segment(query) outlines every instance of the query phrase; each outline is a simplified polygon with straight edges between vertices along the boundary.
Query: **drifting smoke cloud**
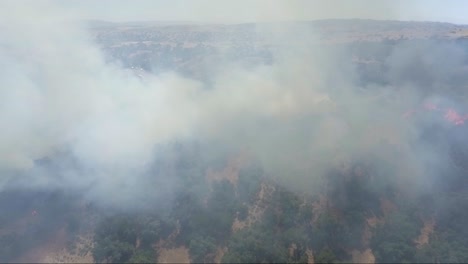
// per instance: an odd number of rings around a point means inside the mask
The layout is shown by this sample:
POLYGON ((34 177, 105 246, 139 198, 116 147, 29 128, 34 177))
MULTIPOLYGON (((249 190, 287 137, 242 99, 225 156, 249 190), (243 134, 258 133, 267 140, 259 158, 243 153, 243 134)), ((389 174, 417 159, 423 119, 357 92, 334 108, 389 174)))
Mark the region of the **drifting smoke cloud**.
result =
MULTIPOLYGON (((211 76, 213 87, 207 89, 203 83, 171 73, 140 79, 115 65, 105 63, 101 53, 84 30, 61 10, 33 4, 26 7, 4 2, 0 22, 3 34, 0 45, 0 121, 2 132, 0 139, 0 169, 5 172, 1 179, 3 186, 11 182, 31 188, 87 189, 89 196, 102 202, 119 204, 144 197, 145 192, 169 193, 176 180, 164 175, 156 175, 158 182, 150 184, 145 174, 152 162, 155 151, 163 145, 178 140, 195 140, 222 145, 231 150, 246 150, 261 161, 269 173, 295 188, 312 189, 315 181, 330 169, 350 160, 368 157, 381 158, 396 168, 395 177, 402 177, 410 183, 419 182, 427 171, 427 162, 437 160, 438 153, 428 153, 413 147, 420 131, 411 123, 403 120, 402 113, 418 103, 427 95, 419 90, 410 77, 401 77, 402 71, 413 59, 400 55, 412 47, 399 49, 389 58, 390 86, 362 87, 357 86, 355 67, 344 59, 343 50, 314 44, 314 32, 307 37, 285 28, 270 27, 268 31, 259 27, 258 31, 271 36, 274 41, 294 43, 291 47, 279 46, 273 64, 260 66, 252 70, 229 64, 218 66, 223 69, 215 76, 211 76), (72 156, 74 161, 62 160, 57 177, 41 167, 37 160, 59 156, 63 151, 72 156), (26 19, 26 15, 35 19, 26 19)), ((447 75, 433 77, 444 81, 447 75)), ((430 62, 423 65, 434 67, 430 62)))
MULTIPOLYGON (((33 5, 24 7, 6 2, 2 18, 3 33, 0 53, 3 70, 0 77, 2 83, 0 122, 4 131, 0 144, 1 168, 5 171, 21 172, 24 178, 16 179, 29 186, 78 188, 94 184, 97 192, 119 186, 137 187, 138 180, 137 176, 149 162, 155 145, 187 134, 196 118, 192 117, 194 102, 192 98, 198 86, 196 82, 171 75, 152 78, 145 83, 116 66, 105 64, 100 52, 83 31, 64 14, 50 6, 33 5), (75 171, 71 168, 65 168, 63 178, 53 178, 46 172, 37 171, 35 161, 68 150, 77 160, 84 172, 75 171), (27 14, 33 15, 34 21, 25 18, 27 14)), ((2 177, 3 184, 18 176, 2 177)))

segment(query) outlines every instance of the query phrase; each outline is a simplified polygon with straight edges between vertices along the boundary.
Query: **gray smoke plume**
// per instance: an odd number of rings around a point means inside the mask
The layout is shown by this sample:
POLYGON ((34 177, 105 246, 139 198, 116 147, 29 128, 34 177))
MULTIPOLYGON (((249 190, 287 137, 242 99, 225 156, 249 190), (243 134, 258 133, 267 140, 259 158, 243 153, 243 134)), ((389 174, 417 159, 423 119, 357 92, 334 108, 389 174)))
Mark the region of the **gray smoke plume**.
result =
POLYGON ((273 64, 249 68, 233 63, 214 65, 219 69, 210 79, 211 87, 207 88, 203 82, 170 73, 148 76, 142 80, 118 65, 106 62, 100 50, 82 25, 69 13, 46 2, 30 2, 27 6, 11 2, 2 2, 0 21, 2 36, 0 40, 0 121, 2 132, 0 139, 0 165, 2 186, 21 186, 25 188, 84 190, 89 198, 106 203, 121 205, 145 198, 144 193, 168 194, 177 181, 173 175, 153 175, 157 180, 147 178, 156 152, 165 145, 177 141, 201 141, 206 146, 219 145, 234 152, 244 150, 262 162, 268 174, 294 189, 309 190, 316 188, 316 183, 330 168, 344 167, 354 159, 376 159, 384 161, 395 171, 392 175, 408 186, 420 186, 435 165, 445 162, 443 153, 428 150, 418 139, 422 131, 413 123, 402 118, 403 113, 432 95, 431 86, 441 85, 454 78, 466 84, 463 73, 450 70, 462 67, 464 52, 451 46, 422 46, 417 43, 408 43, 395 47, 385 62, 386 84, 359 85, 357 67, 349 61, 348 49, 338 46, 326 46, 318 42, 316 32, 300 25, 262 25, 257 28, 258 34, 275 43, 273 64), (41 165, 46 159, 56 159, 55 174, 41 165))

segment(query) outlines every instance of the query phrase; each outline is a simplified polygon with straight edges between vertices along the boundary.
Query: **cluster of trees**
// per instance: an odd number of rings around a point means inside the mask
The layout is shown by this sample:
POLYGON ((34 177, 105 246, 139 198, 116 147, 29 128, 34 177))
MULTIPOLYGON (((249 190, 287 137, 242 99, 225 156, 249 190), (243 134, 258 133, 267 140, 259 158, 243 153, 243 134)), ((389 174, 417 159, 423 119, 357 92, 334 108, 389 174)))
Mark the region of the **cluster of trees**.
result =
POLYGON ((264 213, 263 217, 260 221, 233 234, 228 241, 228 251, 223 257, 222 262, 227 263, 239 263, 243 262, 258 263, 307 263, 307 256, 306 251, 308 246, 307 229, 308 224, 311 220, 311 210, 306 210, 301 205, 301 201, 297 195, 280 188, 268 197, 270 203, 264 213))
POLYGON ((416 252, 415 257, 416 261, 423 262, 447 262, 456 263, 467 262, 468 258, 468 254, 466 250, 468 247, 468 228, 466 225, 466 219, 468 219, 468 192, 465 190, 455 192, 438 193, 438 197, 434 202, 435 212, 434 216, 435 228, 429 239, 429 243, 416 252))
POLYGON ((57 226, 62 227, 76 207, 76 198, 68 195, 63 192, 55 191, 44 192, 40 191, 26 191, 13 189, 0 192, 0 209, 3 213, 0 217, 0 262, 12 262, 16 261, 27 252, 47 240, 57 232, 57 226))
POLYGON ((102 219, 96 229, 94 240, 95 240, 95 245, 93 249, 93 256, 95 261, 112 263, 116 262, 121 263, 129 262, 130 263, 151 263, 156 261, 157 253, 152 246, 160 239, 167 237, 168 233, 167 230, 171 230, 172 227, 170 222, 157 216, 151 216, 147 215, 143 216, 125 215, 113 215, 102 219))
POLYGON ((173 214, 179 221, 181 229, 178 239, 178 243, 188 246, 192 260, 196 262, 213 262, 218 247, 226 245, 231 238, 232 232, 232 226, 235 219, 244 220, 247 216, 248 209, 247 204, 254 199, 260 187, 260 179, 262 172, 257 168, 248 168, 240 173, 237 189, 230 181, 224 180, 212 183, 212 190, 207 197, 200 198, 199 196, 189 193, 181 196, 181 200, 174 208, 173 214))
MULTIPOLYGON (((311 248, 317 261, 331 262, 337 260, 350 261, 349 250, 370 246, 378 262, 410 262, 414 261, 431 262, 450 261, 459 262, 468 260, 468 256, 463 249, 468 247, 467 230, 464 223, 467 216, 468 196, 464 190, 467 185, 466 171, 443 168, 431 181, 438 177, 432 193, 419 198, 417 194, 397 193, 400 178, 396 177, 390 170, 383 176, 371 168, 366 168, 364 175, 334 173, 327 176, 324 194, 327 200, 327 206, 314 223, 309 201, 302 203, 302 198, 279 188, 273 195, 261 221, 238 232, 232 233, 231 226, 235 218, 246 219, 249 207, 255 200, 262 172, 253 168, 240 173, 237 187, 226 181, 214 183, 212 193, 204 179, 205 164, 196 160, 201 154, 183 150, 175 165, 174 175, 181 179, 181 185, 175 205, 169 212, 173 220, 177 219, 180 224, 180 233, 177 238, 177 243, 185 245, 189 248, 192 259, 197 262, 212 261, 216 248, 226 245, 229 249, 222 261, 262 262, 277 261, 291 262, 304 260, 304 249, 311 248), (436 224, 427 244, 419 249, 414 241, 421 231, 423 219, 433 218, 436 224), (372 237, 368 245, 364 245, 362 238, 367 227, 366 219, 372 215, 384 220, 371 230, 372 237), (385 199, 396 205, 394 212, 384 214, 381 209, 381 199, 385 199), (290 244, 295 244, 297 256, 292 258, 289 253, 290 244)), ((466 97, 463 90, 468 82, 465 65, 467 60, 467 40, 459 39, 458 41, 430 40, 385 40, 381 42, 365 42, 346 44, 348 52, 362 60, 357 66, 357 86, 370 88, 411 87, 424 95, 440 94, 466 97), (453 71, 433 67, 436 61, 449 62, 453 71)), ((147 54, 129 61, 130 64, 160 67, 174 64, 170 57, 181 57, 186 59, 203 54, 211 50, 199 45, 195 51, 165 50, 169 57, 158 57, 159 63, 153 64, 147 54)), ((268 62, 271 55, 260 50, 242 50, 228 55, 234 57, 256 54, 268 62)), ((463 163, 466 156, 463 149, 455 148, 456 158, 461 158, 463 163)), ((421 144, 428 147, 431 142, 442 142, 433 136, 421 144)), ((120 50, 117 57, 124 59, 129 50, 120 50)), ((435 129, 431 128, 429 134, 434 134, 435 129)))
POLYGON ((418 237, 422 224, 417 222, 412 219, 405 213, 397 212, 385 218, 385 223, 378 226, 373 235, 371 242, 371 246, 377 262, 413 262, 416 251, 415 239, 418 237))
MULTIPOLYGON (((154 260, 158 254, 151 247, 158 239, 165 238, 176 229, 174 222, 179 223, 175 244, 188 247, 192 262, 213 262, 218 248, 228 247, 227 251, 221 262, 269 262, 306 263, 309 257, 306 250, 314 252, 314 261, 330 263, 338 261, 349 261, 351 257, 349 253, 351 249, 363 249, 362 240, 366 217, 373 215, 382 216, 379 204, 379 194, 373 186, 368 184, 369 176, 365 172, 358 175, 352 170, 350 175, 331 174, 327 176, 328 188, 324 188, 324 194, 327 198, 327 205, 319 215, 313 215, 312 204, 315 199, 301 196, 279 186, 265 199, 267 203, 262 217, 259 221, 236 232, 231 232, 234 219, 245 220, 248 216, 249 207, 257 201, 263 174, 261 167, 251 166, 240 171, 237 186, 226 180, 214 182, 206 195, 201 195, 197 188, 187 187, 179 192, 173 206, 164 211, 157 211, 162 215, 167 215, 166 220, 161 220, 160 216, 145 217, 125 216, 106 218, 96 231, 94 254, 96 261, 121 262, 143 260, 150 255, 154 260)), ((388 220, 384 226, 377 227, 371 246, 378 260, 412 260, 416 250, 409 252, 407 247, 415 248, 412 241, 419 231, 420 225, 412 222, 415 217, 409 219, 396 217, 388 220), (394 233, 400 228, 405 229, 404 233, 399 236, 394 233)))
MULTIPOLYGON (((306 263, 313 252, 314 261, 320 263, 351 262, 351 251, 371 248, 377 262, 463 262, 467 261, 468 233, 464 220, 468 218, 468 192, 459 186, 466 186, 468 179, 460 168, 454 167, 447 171, 446 181, 432 191, 419 194, 404 193, 396 187, 391 168, 385 173, 374 168, 383 166, 371 162, 355 164, 348 172, 332 171, 324 177, 320 210, 314 211, 312 206, 319 198, 297 194, 266 179, 261 166, 251 165, 242 169, 235 185, 227 180, 207 182, 205 178, 206 169, 217 162, 199 154, 195 148, 176 147, 170 162, 161 159, 158 168, 168 166, 163 170, 154 173, 167 173, 180 179, 180 184, 173 200, 166 206, 129 213, 101 212, 101 218, 95 229, 93 256, 97 262, 141 263, 156 262, 158 255, 156 245, 161 239, 166 241, 170 238, 171 246, 185 246, 189 250, 191 261, 198 263, 213 262, 219 249, 228 248, 221 261, 225 263, 240 262, 263 262, 306 263), (233 233, 232 226, 236 218, 241 221, 249 219, 249 210, 258 204, 260 189, 269 185, 274 192, 264 192, 262 219, 233 233), (419 246, 415 241, 427 219, 433 219, 436 224, 427 244, 419 246), (381 207, 382 198, 394 204, 395 209, 384 212, 381 207), (370 227, 365 220, 375 216, 382 220, 374 227, 370 227), (370 240, 362 239, 370 232, 370 240)), ((24 208, 36 208, 39 212, 35 223, 25 232, 0 235, 0 255, 3 261, 11 261, 52 232, 54 224, 46 224, 52 217, 66 223, 70 234, 78 234, 82 223, 73 203, 63 195, 53 194, 37 200, 31 205, 20 205, 24 208)), ((4 214, 0 223, 9 224, 18 212, 12 210, 12 219, 4 214)))
MULTIPOLYGON (((205 164, 206 160, 187 150, 178 150, 179 155, 172 157, 174 163, 169 173, 174 173, 182 180, 175 198, 171 203, 170 207, 160 207, 154 210, 155 214, 150 214, 146 211, 130 215, 126 214, 115 214, 102 218, 96 228, 93 255, 97 262, 128 262, 145 261, 154 262, 158 254, 152 245, 161 239, 167 239, 171 233, 177 233, 173 246, 186 246, 189 250, 191 260, 198 263, 203 262, 213 262, 218 248, 228 245, 232 239, 232 226, 235 219, 245 220, 248 214, 248 205, 254 201, 258 193, 263 172, 261 168, 252 166, 243 169, 239 174, 239 178, 236 186, 227 180, 216 181, 209 184, 204 177, 205 164), (195 162, 194 156, 199 160, 195 162)), ((167 164, 164 160, 160 164, 167 164)), ((287 205, 284 210, 289 210, 287 205)), ((284 216, 289 214, 285 211, 284 216)))

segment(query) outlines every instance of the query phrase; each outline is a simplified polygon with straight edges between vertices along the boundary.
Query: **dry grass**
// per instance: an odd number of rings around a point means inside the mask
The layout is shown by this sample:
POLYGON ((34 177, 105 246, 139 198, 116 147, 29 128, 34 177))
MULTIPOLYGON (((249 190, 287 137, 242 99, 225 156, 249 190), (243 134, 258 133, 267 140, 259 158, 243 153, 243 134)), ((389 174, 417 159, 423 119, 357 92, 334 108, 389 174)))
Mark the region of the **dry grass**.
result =
POLYGON ((209 168, 205 177, 208 183, 212 184, 214 182, 224 180, 228 180, 236 189, 240 170, 244 165, 247 161, 246 157, 242 154, 229 159, 228 163, 225 168, 220 171, 215 171, 209 168))
POLYGON ((221 263, 222 258, 227 251, 227 247, 222 247, 224 248, 219 248, 217 249, 216 254, 214 259, 214 263, 218 264, 221 263))
POLYGON ((391 213, 397 210, 397 206, 394 203, 387 199, 383 198, 381 198, 380 201, 381 209, 385 217, 391 213))
POLYGON ((423 227, 421 228, 420 235, 415 241, 417 248, 420 248, 425 245, 428 244, 430 236, 433 233, 435 225, 435 220, 433 219, 429 219, 431 220, 425 220, 424 223, 423 227))
POLYGON ((232 228, 233 232, 237 231, 246 227, 248 227, 257 222, 261 220, 263 214, 268 206, 268 202, 272 195, 275 190, 274 186, 269 185, 263 182, 260 184, 260 189, 257 195, 257 198, 253 204, 248 207, 248 214, 246 220, 241 221, 237 218, 234 220, 232 228))
POLYGON ((157 259, 157 263, 190 263, 190 258, 188 249, 185 247, 179 247, 175 248, 170 248, 168 249, 164 248, 160 249, 158 258, 157 259))
POLYGON ((368 248, 363 251, 353 250, 352 253, 352 262, 355 263, 375 263, 375 257, 373 254, 371 249, 369 248, 368 248))
POLYGON ((65 227, 61 228, 40 246, 34 248, 21 257, 17 262, 54 263, 93 263, 94 261, 92 254, 93 242, 93 234, 91 233, 78 236, 72 245, 72 249, 67 248, 67 233, 65 227))
POLYGON ((326 211, 328 202, 326 198, 323 194, 320 194, 319 199, 318 201, 314 201, 312 204, 312 208, 313 216, 312 223, 315 224, 321 215, 326 211))
POLYGON ((308 264, 314 264, 314 257, 313 252, 312 250, 308 248, 306 251, 306 254, 308 258, 308 264))

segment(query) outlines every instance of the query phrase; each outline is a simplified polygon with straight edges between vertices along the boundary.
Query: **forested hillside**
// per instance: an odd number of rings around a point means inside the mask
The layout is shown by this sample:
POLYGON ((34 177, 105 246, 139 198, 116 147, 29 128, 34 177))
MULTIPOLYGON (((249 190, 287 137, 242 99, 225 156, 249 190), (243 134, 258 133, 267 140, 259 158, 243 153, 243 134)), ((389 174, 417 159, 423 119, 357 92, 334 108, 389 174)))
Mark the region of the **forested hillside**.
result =
MULTIPOLYGON (((35 140, 24 142, 35 146, 65 131, 67 136, 59 139, 69 145, 52 144, 49 151, 34 150, 35 158, 21 169, 0 167, 6 176, 0 196, 0 262, 33 262, 174 263, 323 263, 468 262, 468 246, 468 142, 467 138, 468 100, 468 30, 466 26, 443 23, 352 20, 328 20, 293 24, 281 27, 280 38, 271 37, 263 24, 217 25, 172 25, 92 23, 85 29, 106 63, 114 67, 107 71, 93 72, 96 62, 90 60, 71 77, 39 79, 48 85, 88 74, 100 81, 117 67, 125 70, 112 76, 132 76, 100 83, 107 91, 88 97, 75 93, 62 102, 59 96, 48 102, 54 115, 47 116, 56 127, 50 135, 34 134, 35 140), (75 99, 87 105, 61 118, 60 106, 74 103, 75 99), (142 96, 134 98, 125 88, 138 89, 142 96), (315 35, 303 43, 301 38, 284 39, 292 35, 310 36, 315 35), (114 92, 117 103, 103 96, 110 91, 114 92), (61 125, 69 122, 74 129, 62 129, 61 125), (80 111, 93 113, 87 119, 80 115, 80 111)), ((83 81, 79 87, 93 91, 93 82, 83 81)))

